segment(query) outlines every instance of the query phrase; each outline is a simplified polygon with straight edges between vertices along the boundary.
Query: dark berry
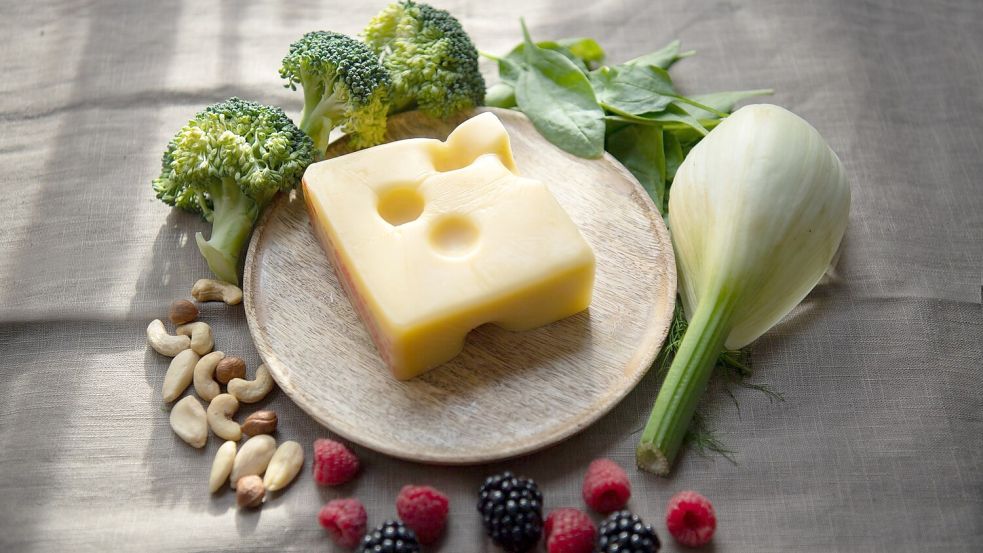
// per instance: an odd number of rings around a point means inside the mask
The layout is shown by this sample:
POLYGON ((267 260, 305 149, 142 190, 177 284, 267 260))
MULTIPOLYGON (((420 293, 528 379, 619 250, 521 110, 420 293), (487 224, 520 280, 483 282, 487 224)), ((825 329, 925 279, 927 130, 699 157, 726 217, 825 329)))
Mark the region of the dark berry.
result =
POLYGON ((597 551, 601 553, 656 553, 660 547, 659 539, 651 525, 645 525, 638 516, 626 510, 614 512, 607 517, 600 527, 597 543, 597 551))
POLYGON ((508 553, 523 553, 530 550, 539 542, 543 526, 542 506, 543 498, 535 482, 530 479, 518 478, 509 471, 486 479, 480 489, 477 507, 483 518, 483 524, 486 532, 496 544, 508 553))
POLYGON ((389 520, 369 532, 362 540, 356 553, 419 553, 421 549, 415 533, 400 522, 389 520))

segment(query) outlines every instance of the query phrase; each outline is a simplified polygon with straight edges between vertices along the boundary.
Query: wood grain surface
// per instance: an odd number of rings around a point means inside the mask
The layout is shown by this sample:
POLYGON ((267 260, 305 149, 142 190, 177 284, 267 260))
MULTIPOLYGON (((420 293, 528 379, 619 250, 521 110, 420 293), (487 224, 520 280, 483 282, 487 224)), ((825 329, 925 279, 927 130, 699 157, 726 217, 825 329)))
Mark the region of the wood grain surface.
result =
MULTIPOLYGON (((649 197, 632 176, 610 156, 588 161, 566 154, 544 140, 524 116, 515 111, 484 108, 497 114, 508 130, 520 174, 543 181, 572 218, 596 253, 597 264, 594 296, 589 310, 533 331, 513 333, 487 324, 470 332, 464 352, 447 364, 411 381, 396 381, 385 367, 314 236, 299 191, 282 198, 269 208, 255 231, 247 254, 244 281, 246 315, 255 346, 283 391, 316 420, 343 437, 392 456, 437 464, 472 464, 513 457, 551 445, 583 429, 612 408, 646 373, 665 339, 673 311, 676 286, 675 265, 667 229, 649 197)), ((442 139, 470 114, 451 121, 438 121, 413 112, 391 117, 387 140, 426 136, 442 139)), ((347 152, 343 138, 329 148, 329 157, 347 152)))

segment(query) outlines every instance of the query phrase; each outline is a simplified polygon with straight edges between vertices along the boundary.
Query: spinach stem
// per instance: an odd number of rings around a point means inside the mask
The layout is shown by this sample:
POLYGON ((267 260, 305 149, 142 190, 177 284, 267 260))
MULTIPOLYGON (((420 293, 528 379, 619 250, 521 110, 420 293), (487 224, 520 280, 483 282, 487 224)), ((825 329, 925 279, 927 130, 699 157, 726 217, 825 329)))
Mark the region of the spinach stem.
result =
MULTIPOLYGON (((620 115, 609 115, 605 117, 607 120, 635 124, 660 127, 669 132, 681 131, 694 128, 692 126, 681 123, 669 123, 648 119, 638 116, 624 116, 620 115)), ((698 121, 708 130, 713 128, 723 121, 723 119, 702 119, 698 121)), ((610 109, 607 105, 601 104, 606 109, 610 109)))
POLYGON ((726 118, 729 114, 681 95, 675 95, 674 98, 678 101, 684 103, 711 113, 720 118, 726 118))

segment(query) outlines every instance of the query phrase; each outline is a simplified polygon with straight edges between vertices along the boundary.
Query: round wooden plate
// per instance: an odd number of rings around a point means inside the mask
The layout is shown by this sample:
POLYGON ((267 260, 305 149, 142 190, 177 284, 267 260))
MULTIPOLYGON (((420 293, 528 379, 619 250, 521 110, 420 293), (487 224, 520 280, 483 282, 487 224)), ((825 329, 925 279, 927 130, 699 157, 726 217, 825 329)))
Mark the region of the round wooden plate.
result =
MULTIPOLYGON (((385 367, 315 237, 298 191, 272 204, 254 232, 246 259, 244 283, 246 315, 255 345, 282 390, 315 419, 346 439, 395 457, 440 464, 471 464, 508 458, 543 448, 578 432, 610 410, 646 373, 665 339, 673 311, 676 288, 675 263, 666 227, 649 197, 634 178, 609 155, 595 161, 576 158, 549 144, 520 112, 492 108, 509 131, 516 163, 522 175, 543 181, 572 218, 596 253, 596 278, 592 303, 586 312, 531 331, 512 333, 487 324, 472 331, 462 354, 446 364, 410 381, 396 381, 385 367)), ((388 140, 416 137, 444 138, 466 115, 452 121, 437 121, 414 112, 391 117, 388 140)), ((346 153, 344 138, 330 148, 329 156, 346 153)))

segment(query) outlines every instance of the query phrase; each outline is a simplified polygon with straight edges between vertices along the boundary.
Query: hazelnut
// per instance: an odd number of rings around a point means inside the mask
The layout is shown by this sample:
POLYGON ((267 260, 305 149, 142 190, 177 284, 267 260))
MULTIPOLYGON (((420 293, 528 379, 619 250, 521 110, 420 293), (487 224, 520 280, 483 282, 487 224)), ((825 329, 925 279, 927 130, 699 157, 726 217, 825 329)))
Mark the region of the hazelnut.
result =
POLYGON ((271 410, 261 410, 253 413, 247 417, 241 426, 241 430, 246 434, 252 436, 263 434, 272 434, 276 429, 278 420, 275 412, 271 410))
POLYGON ((250 507, 257 507, 262 503, 265 496, 265 489, 262 478, 257 475, 249 475, 239 479, 236 485, 236 501, 239 508, 250 507))
POLYGON ((182 325, 196 320, 199 314, 197 307, 191 302, 187 300, 176 300, 171 305, 169 311, 169 320, 175 325, 182 325))
POLYGON ((218 381, 223 384, 228 384, 229 381, 235 378, 245 378, 246 370, 245 362, 242 358, 231 356, 227 356, 220 361, 216 367, 215 376, 218 381))

